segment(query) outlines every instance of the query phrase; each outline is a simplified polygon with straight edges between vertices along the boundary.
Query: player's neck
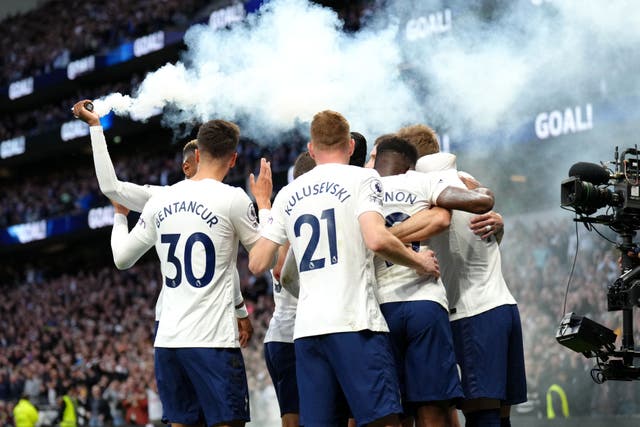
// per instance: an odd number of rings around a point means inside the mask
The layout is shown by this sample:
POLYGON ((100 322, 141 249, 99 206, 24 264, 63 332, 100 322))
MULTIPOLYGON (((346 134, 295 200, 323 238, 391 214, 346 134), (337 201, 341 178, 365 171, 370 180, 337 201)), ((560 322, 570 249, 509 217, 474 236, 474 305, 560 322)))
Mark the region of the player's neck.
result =
POLYGON ((227 164, 215 163, 203 164, 205 163, 201 162, 198 167, 197 173, 191 178, 192 180, 213 179, 217 181, 223 181, 229 170, 229 166, 227 164))
POLYGON ((349 164, 349 157, 345 155, 345 153, 341 151, 324 151, 320 152, 315 152, 315 159, 317 165, 332 163, 345 164, 349 164))

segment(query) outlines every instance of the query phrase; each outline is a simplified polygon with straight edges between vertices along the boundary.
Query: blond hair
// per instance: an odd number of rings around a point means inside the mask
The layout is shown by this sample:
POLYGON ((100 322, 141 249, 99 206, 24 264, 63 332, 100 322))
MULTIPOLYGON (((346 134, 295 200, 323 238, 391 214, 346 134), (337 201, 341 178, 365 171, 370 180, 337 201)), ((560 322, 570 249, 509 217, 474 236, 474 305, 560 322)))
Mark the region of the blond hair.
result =
POLYGON ((317 149, 336 148, 343 144, 348 144, 351 138, 349 123, 340 113, 329 110, 325 110, 315 114, 310 127, 311 139, 314 145, 317 149))
POLYGON ((406 140, 416 147, 418 153, 418 157, 436 153, 440 151, 437 135, 433 129, 428 126, 422 124, 418 124, 401 128, 397 133, 398 136, 406 140))

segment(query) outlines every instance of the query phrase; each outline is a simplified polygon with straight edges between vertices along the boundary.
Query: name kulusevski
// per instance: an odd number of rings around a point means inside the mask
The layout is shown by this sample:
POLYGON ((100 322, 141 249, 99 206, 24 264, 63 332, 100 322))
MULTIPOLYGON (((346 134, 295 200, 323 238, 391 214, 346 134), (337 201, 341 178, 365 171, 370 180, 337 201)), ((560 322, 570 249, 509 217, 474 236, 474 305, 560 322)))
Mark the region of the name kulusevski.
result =
POLYGON ((219 222, 218 217, 208 208, 204 204, 194 201, 183 201, 181 202, 174 202, 165 206, 155 214, 155 219, 156 227, 159 228, 161 223, 170 216, 176 213, 186 212, 187 213, 192 213, 200 217, 204 221, 206 222, 209 227, 212 227, 219 222))
POLYGON ((343 203, 352 196, 348 191, 339 184, 334 182, 323 182, 303 186, 302 188, 295 191, 290 197, 284 210, 287 215, 291 215, 291 212, 298 202, 305 198, 322 194, 327 194, 335 196, 341 203, 343 203))

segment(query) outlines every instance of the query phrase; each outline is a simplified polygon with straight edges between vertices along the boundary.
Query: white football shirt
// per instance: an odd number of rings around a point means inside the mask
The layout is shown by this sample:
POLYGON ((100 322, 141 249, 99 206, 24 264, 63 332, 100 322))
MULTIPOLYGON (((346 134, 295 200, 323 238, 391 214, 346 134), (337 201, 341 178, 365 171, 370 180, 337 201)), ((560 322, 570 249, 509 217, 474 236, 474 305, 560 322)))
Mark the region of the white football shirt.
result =
MULTIPOLYGON (((499 246, 494 236, 484 240, 472 232, 469 225, 474 214, 461 211, 453 210, 450 227, 442 233, 430 239, 430 244, 438 258, 442 281, 446 287, 451 321, 476 315, 505 304, 516 304, 503 277, 501 269, 501 259, 499 246)), ((425 156, 419 159, 416 169, 422 172, 430 172, 443 165, 442 159, 449 156, 446 152, 425 156)), ((448 169, 455 172, 455 161, 452 165, 454 169, 448 169)))
MULTIPOLYGON (((167 187, 146 184, 142 185, 121 181, 117 177, 113 164, 109 154, 102 126, 90 126, 90 135, 94 164, 97 178, 100 190, 104 195, 131 210, 137 212, 141 212, 149 199, 163 191, 167 187)), ((236 269, 235 280, 235 304, 236 306, 242 303, 243 299, 240 288, 239 274, 236 269)), ((155 308, 155 321, 160 319, 164 285, 159 292, 155 308)))
POLYGON ((272 275, 273 291, 273 295, 275 308, 266 333, 265 335, 264 342, 276 342, 293 343, 293 338, 296 315, 297 303, 297 299, 283 287, 272 275))
POLYGON ((358 331, 368 329, 374 331, 389 331, 375 296, 375 276, 373 266, 373 254, 365 245, 358 220, 360 214, 371 211, 382 215, 382 185, 378 173, 374 170, 332 163, 319 165, 290 183, 279 192, 272 207, 273 222, 262 230, 263 236, 281 245, 289 240, 298 264, 300 289, 294 334, 294 338, 333 333, 358 331))
MULTIPOLYGON (((439 195, 447 187, 461 181, 456 176, 451 174, 431 173, 427 174, 409 171, 404 174, 382 177, 382 181, 384 189, 384 198, 383 211, 388 228, 405 220, 420 211, 434 206, 439 195)), ((448 311, 446 292, 441 281, 431 276, 419 276, 414 269, 399 265, 395 265, 379 257, 374 257, 377 283, 377 294, 380 304, 393 302, 427 300, 439 303, 444 309, 448 311)), ((423 251, 428 249, 428 241, 412 243, 412 248, 417 251, 423 251)))
POLYGON ((122 215, 117 215, 112 236, 112 247, 115 257, 123 265, 133 264, 146 250, 155 244, 160 260, 164 283, 161 313, 155 347, 238 347, 238 334, 235 314, 234 279, 239 240, 248 250, 259 237, 257 230, 257 219, 252 202, 244 191, 211 179, 197 181, 186 180, 169 187, 158 195, 151 198, 145 207, 135 228, 127 236, 126 229, 126 218, 122 215), (124 218, 125 222, 124 231, 121 222, 124 218))

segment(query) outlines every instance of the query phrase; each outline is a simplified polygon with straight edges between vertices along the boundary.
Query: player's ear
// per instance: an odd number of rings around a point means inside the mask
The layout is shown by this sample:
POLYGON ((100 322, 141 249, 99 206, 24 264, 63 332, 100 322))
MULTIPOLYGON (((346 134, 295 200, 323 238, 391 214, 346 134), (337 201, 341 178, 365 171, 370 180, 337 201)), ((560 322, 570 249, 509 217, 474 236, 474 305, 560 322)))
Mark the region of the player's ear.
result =
POLYGON ((235 166, 238 154, 237 152, 234 152, 230 158, 229 163, 229 168, 233 168, 235 166))
POLYGON ((200 155, 199 150, 200 149, 196 148, 194 153, 195 155, 196 163, 199 163, 200 161, 200 155))
POLYGON ((315 160, 315 154, 314 150, 313 141, 310 141, 309 143, 308 141, 307 148, 311 158, 315 160))
POLYGON ((355 142, 353 138, 351 138, 349 142, 349 155, 350 157, 353 153, 355 148, 355 142))

